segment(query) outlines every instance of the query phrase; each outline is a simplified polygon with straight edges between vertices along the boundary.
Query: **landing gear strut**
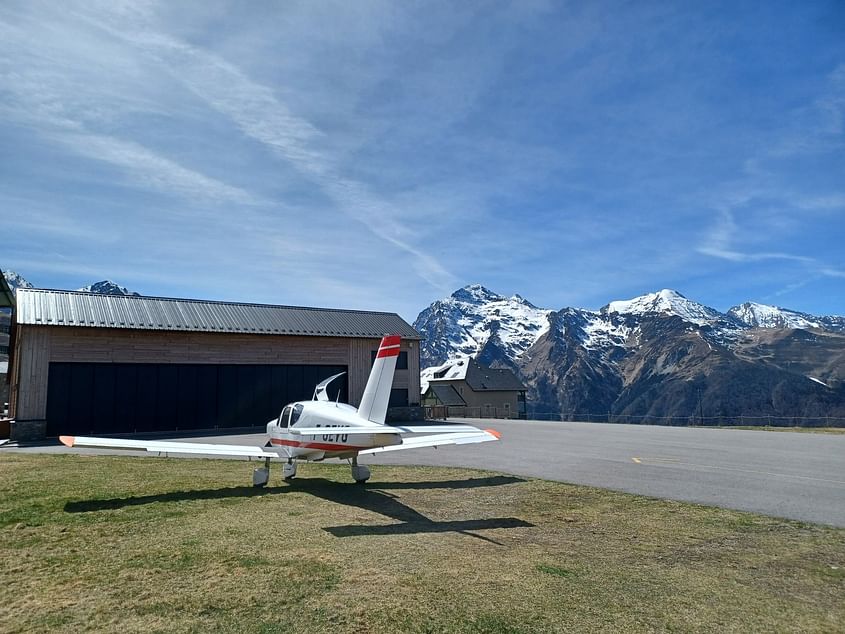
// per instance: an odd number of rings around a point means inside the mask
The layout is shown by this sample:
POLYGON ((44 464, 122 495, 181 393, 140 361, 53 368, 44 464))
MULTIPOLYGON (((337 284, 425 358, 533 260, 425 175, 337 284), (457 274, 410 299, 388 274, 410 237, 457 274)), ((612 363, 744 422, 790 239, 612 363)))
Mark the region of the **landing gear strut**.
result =
POLYGON ((284 480, 289 481, 293 479, 296 475, 296 463, 289 459, 288 462, 283 465, 283 476, 284 480))
POLYGON ((269 480, 270 466, 270 459, 269 457, 265 459, 265 466, 262 468, 258 468, 254 469, 253 478, 253 486, 259 488, 265 486, 269 480))
POLYGON ((370 471, 367 466, 358 465, 357 456, 352 458, 352 467, 351 465, 352 476, 356 483, 361 484, 365 483, 370 477, 370 471))

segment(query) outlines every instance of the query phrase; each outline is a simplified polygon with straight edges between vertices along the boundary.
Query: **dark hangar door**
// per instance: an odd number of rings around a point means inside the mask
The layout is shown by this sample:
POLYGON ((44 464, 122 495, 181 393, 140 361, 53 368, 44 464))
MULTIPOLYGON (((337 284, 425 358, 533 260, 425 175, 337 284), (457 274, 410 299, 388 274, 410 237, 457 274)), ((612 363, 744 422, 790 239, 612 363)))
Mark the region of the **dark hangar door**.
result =
MULTIPOLYGON (((316 384, 334 374, 347 371, 347 366, 280 365, 127 364, 85 363, 54 363, 49 366, 47 409, 47 435, 94 435, 262 426, 278 416, 285 403, 311 399, 316 384)), ((343 402, 348 401, 347 378, 345 374, 329 385, 329 395, 343 402)))

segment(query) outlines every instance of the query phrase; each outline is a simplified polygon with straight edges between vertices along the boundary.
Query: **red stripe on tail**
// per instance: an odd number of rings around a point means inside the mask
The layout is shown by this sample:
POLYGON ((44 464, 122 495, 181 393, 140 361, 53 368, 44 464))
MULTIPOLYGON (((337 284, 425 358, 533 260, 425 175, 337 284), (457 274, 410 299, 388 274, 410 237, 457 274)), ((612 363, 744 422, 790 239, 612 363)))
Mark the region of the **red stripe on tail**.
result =
POLYGON ((401 337, 398 335, 383 336, 376 358, 390 357, 399 355, 401 337))

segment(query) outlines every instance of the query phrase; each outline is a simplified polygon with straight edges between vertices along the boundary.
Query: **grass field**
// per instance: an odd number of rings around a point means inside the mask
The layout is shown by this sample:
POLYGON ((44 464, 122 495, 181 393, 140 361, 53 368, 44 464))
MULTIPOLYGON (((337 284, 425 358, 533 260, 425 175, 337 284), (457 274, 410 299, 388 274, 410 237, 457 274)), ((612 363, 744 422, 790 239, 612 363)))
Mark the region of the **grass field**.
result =
POLYGON ((845 629, 845 530, 556 483, 457 469, 377 466, 367 487, 351 484, 347 465, 301 465, 296 482, 282 485, 277 467, 271 488, 259 491, 248 486, 254 464, 236 461, 0 453, 0 630, 7 632, 63 631, 318 632, 589 632, 593 631, 832 632, 845 629))

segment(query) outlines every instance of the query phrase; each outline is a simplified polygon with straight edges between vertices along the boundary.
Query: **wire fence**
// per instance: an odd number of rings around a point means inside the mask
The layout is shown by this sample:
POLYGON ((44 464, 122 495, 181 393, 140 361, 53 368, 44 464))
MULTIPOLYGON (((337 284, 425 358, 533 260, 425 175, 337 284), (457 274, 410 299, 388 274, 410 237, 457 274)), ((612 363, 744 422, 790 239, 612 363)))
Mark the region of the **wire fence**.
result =
POLYGON ((742 426, 765 427, 845 427, 845 418, 830 416, 786 416, 770 415, 668 416, 633 415, 611 414, 568 414, 533 412, 527 417, 534 420, 545 420, 599 422, 622 424, 639 424, 673 426, 742 426))
POLYGON ((430 419, 463 418, 487 418, 510 419, 526 418, 525 414, 510 408, 503 408, 491 406, 469 407, 471 406, 425 406, 425 418, 430 419))
POLYGON ((512 410, 487 406, 483 407, 451 406, 430 406, 425 408, 426 418, 434 419, 457 418, 479 418, 522 419, 544 421, 567 421, 674 426, 740 426, 763 427, 832 427, 845 428, 845 417, 829 416, 730 415, 710 416, 656 416, 640 415, 540 412, 531 410, 521 414, 512 410))

